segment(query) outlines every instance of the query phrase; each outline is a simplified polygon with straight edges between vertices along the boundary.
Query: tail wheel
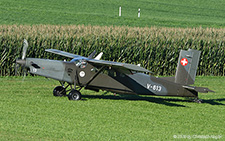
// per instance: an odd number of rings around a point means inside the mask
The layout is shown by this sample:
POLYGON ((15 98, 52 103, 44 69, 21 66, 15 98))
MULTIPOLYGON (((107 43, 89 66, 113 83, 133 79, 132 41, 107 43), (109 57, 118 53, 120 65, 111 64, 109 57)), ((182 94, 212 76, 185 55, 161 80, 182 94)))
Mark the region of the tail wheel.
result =
POLYGON ((58 86, 54 88, 53 93, 54 96, 63 97, 61 96, 66 96, 66 89, 65 88, 61 86, 58 86))
POLYGON ((80 100, 81 98, 81 93, 78 91, 74 89, 72 89, 68 95, 68 99, 71 100, 80 100))

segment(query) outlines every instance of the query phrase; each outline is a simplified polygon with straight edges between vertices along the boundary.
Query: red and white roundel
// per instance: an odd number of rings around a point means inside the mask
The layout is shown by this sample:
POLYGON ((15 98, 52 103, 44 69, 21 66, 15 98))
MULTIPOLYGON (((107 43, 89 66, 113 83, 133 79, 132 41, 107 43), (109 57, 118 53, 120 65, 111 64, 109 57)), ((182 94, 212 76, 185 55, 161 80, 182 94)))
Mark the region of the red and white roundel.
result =
POLYGON ((188 64, 188 60, 186 58, 182 58, 180 62, 182 66, 186 66, 188 64))

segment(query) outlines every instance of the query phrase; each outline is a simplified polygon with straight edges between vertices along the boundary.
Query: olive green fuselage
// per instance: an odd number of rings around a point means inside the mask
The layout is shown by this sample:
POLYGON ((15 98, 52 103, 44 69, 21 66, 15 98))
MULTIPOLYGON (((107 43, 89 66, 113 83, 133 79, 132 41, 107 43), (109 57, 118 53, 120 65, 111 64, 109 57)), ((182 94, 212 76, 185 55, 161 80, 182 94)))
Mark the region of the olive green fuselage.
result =
POLYGON ((134 71, 131 71, 126 69, 122 69, 112 68, 108 66, 95 66, 90 63, 85 62, 85 64, 80 65, 79 62, 70 62, 44 59, 30 58, 26 58, 26 67, 29 67, 30 73, 50 78, 55 79, 62 82, 67 82, 70 84, 75 84, 84 88, 94 90, 103 90, 110 91, 114 93, 125 94, 152 95, 163 96, 170 96, 193 97, 197 97, 199 93, 184 88, 183 85, 174 82, 168 79, 155 77, 147 74, 134 71), (34 65, 38 64, 38 66, 34 65))

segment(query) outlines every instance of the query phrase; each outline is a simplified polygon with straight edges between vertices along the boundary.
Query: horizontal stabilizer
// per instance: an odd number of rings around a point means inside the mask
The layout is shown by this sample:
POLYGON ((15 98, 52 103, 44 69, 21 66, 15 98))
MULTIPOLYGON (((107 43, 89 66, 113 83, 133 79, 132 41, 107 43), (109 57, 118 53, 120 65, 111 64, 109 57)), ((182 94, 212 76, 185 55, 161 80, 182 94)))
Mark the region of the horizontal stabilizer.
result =
POLYGON ((213 92, 215 92, 209 89, 204 87, 200 87, 188 86, 182 86, 187 89, 196 91, 197 92, 204 93, 213 92))

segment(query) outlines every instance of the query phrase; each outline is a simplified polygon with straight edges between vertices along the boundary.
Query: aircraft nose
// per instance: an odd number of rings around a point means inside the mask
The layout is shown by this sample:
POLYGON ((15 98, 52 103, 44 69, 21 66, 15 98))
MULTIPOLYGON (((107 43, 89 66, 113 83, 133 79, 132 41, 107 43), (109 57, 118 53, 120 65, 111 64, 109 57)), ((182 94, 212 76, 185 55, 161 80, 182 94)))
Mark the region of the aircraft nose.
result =
POLYGON ((16 63, 23 65, 24 65, 26 64, 26 60, 18 59, 20 60, 16 60, 16 63))

